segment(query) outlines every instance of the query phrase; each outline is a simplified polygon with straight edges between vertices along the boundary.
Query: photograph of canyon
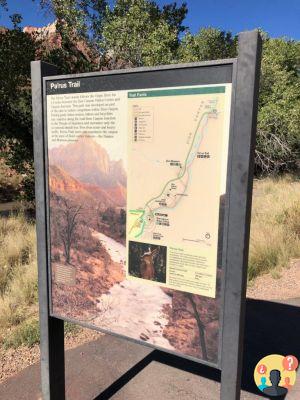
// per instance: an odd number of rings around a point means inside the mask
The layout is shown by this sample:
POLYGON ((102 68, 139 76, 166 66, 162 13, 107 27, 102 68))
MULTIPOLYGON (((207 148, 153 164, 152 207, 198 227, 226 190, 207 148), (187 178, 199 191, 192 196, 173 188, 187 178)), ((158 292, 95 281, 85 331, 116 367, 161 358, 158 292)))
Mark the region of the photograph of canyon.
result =
MULTIPOLYGON (((52 280, 52 313, 56 316, 81 322, 97 328, 123 335, 171 352, 216 364, 218 359, 220 302, 221 268, 218 266, 217 293, 216 299, 168 289, 152 284, 147 279, 154 279, 151 275, 143 281, 139 279, 126 279, 126 167, 123 160, 112 160, 108 152, 98 140, 82 136, 75 141, 56 145, 48 150, 50 218, 51 268, 52 280)), ((163 246, 141 246, 133 243, 132 252, 136 252, 135 264, 132 268, 132 274, 138 274, 147 255, 153 252, 154 263, 160 268, 155 280, 165 282, 164 258, 166 253, 163 246)))

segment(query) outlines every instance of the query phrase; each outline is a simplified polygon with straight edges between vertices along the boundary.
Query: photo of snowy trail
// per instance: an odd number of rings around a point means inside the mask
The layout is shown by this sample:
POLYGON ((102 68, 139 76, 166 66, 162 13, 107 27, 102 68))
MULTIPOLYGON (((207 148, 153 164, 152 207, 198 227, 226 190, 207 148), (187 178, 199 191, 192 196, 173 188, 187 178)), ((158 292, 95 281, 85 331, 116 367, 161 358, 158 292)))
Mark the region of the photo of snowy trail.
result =
MULTIPOLYGON (((117 333, 161 347, 171 350, 175 350, 166 338, 163 337, 163 331, 168 322, 163 310, 163 305, 171 305, 172 299, 160 287, 149 284, 142 284, 139 282, 128 280, 124 280, 123 282, 116 284, 110 289, 108 293, 101 296, 97 299, 97 307, 100 315, 93 320, 93 324, 101 328, 110 330, 117 333)), ((93 236, 98 239, 105 248, 113 261, 122 264, 125 278, 125 273, 126 247, 100 232, 93 231, 93 236)))

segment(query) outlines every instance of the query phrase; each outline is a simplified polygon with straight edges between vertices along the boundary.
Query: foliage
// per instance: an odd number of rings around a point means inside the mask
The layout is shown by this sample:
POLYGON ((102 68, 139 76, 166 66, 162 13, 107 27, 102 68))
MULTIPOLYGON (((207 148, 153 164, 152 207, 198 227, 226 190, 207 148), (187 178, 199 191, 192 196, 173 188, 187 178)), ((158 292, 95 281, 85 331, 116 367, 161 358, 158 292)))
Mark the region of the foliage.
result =
MULTIPOLYGON (((271 39, 266 33, 261 32, 263 39, 263 49, 260 92, 255 167, 256 175, 282 172, 296 169, 300 154, 300 81, 299 76, 300 54, 300 43, 283 38, 277 39, 271 39)), ((232 37, 231 33, 212 28, 202 28, 197 35, 192 35, 188 32, 182 40, 178 53, 179 61, 189 62, 231 57, 235 57, 237 53, 237 37, 232 37)))
POLYGON ((179 43, 179 33, 184 30, 182 23, 187 11, 185 4, 178 8, 175 3, 164 6, 162 10, 157 6, 155 2, 144 0, 117 0, 113 9, 107 11, 106 17, 103 24, 102 39, 101 45, 107 57, 112 59, 112 65, 118 65, 118 61, 130 66, 147 66, 170 63, 174 61, 175 57, 175 51, 179 43))
POLYGON ((97 40, 99 40, 103 17, 107 6, 105 0, 70 0, 66 1, 56 0, 40 0, 40 3, 43 8, 47 7, 52 13, 56 21, 56 30, 60 40, 60 45, 53 48, 47 49, 47 42, 41 44, 40 53, 42 60, 55 64, 61 73, 70 73, 91 72, 99 67, 99 55, 97 49, 97 40))
MULTIPOLYGON (((15 349, 21 346, 26 346, 30 348, 35 345, 40 343, 40 332, 39 321, 36 317, 33 318, 25 321, 18 326, 13 329, 5 335, 2 341, 2 345, 4 349, 13 348, 15 349)), ((65 322, 64 327, 64 331, 66 336, 72 336, 77 334, 80 332, 81 328, 78 326, 68 322, 65 322)))
POLYGON ((30 160, 32 156, 32 132, 31 109, 30 76, 30 61, 34 60, 35 56, 36 45, 34 41, 30 36, 25 34, 18 29, 0 31, 0 96, 1 100, 0 105, 0 124, 1 138, 0 147, 4 147, 4 138, 9 139, 12 143, 9 162, 17 167, 22 174, 24 171, 24 164, 20 160, 30 160))
POLYGON ((40 338, 39 331, 39 322, 35 317, 34 319, 26 321, 21 324, 14 329, 5 336, 3 340, 3 345, 4 349, 12 348, 16 348, 24 345, 28 347, 31 347, 39 342, 40 338))
POLYGON ((51 11, 55 18, 60 23, 58 28, 60 32, 66 38, 74 36, 81 39, 89 39, 95 43, 100 39, 102 30, 102 23, 105 17, 108 5, 106 0, 39 0, 41 7, 50 11, 51 11))
POLYGON ((207 28, 202 28, 196 35, 192 35, 189 31, 183 38, 179 49, 178 55, 181 62, 191 62, 209 60, 227 58, 235 57, 237 52, 237 37, 233 37, 231 33, 219 30, 220 29, 209 27, 207 28))
MULTIPOLYGON (((38 309, 37 305, 38 293, 37 276, 36 253, 35 225, 24 218, 26 217, 21 213, 18 215, 0 218, 0 246, 2 251, 0 254, 0 344, 5 348, 12 347, 14 348, 23 345, 30 347, 39 342, 38 309)), ((76 334, 79 328, 69 323, 65 323, 65 334, 76 334)))
MULTIPOLYGON (((188 62, 231 57, 235 57, 237 53, 237 38, 229 32, 210 27, 201 29, 193 36, 183 24, 188 9, 185 3, 179 6, 174 1, 161 7, 153 0, 117 0, 112 4, 105 0, 35 0, 50 11, 56 21, 57 36, 54 44, 37 36, 23 33, 19 26, 22 18, 19 14, 11 15, 14 29, 0 29, 0 147, 1 157, 5 156, 7 164, 23 176, 22 183, 22 196, 30 200, 33 198, 32 129, 30 81, 30 60, 40 59, 57 65, 61 73, 79 73, 105 69, 166 64, 176 62, 188 62)), ((259 106, 255 170, 257 175, 295 170, 299 164, 300 152, 300 79, 299 75, 300 55, 300 43, 283 38, 273 39, 261 31, 264 40, 263 47, 262 70, 259 106)), ((7 12, 7 1, 0 0, 1 9, 7 12)))
POLYGON ((263 52, 261 74, 257 139, 256 158, 256 173, 276 173, 291 170, 297 168, 297 162, 300 156, 300 78, 298 75, 298 70, 300 63, 300 43, 283 39, 271 39, 266 37, 263 46, 263 52))
POLYGON ((0 158, 0 203, 12 202, 18 195, 21 189, 22 183, 22 177, 15 171, 8 167, 8 166, 3 158, 0 158))
POLYGON ((8 10, 7 5, 7 0, 0 0, 0 7, 2 7, 5 11, 8 10))

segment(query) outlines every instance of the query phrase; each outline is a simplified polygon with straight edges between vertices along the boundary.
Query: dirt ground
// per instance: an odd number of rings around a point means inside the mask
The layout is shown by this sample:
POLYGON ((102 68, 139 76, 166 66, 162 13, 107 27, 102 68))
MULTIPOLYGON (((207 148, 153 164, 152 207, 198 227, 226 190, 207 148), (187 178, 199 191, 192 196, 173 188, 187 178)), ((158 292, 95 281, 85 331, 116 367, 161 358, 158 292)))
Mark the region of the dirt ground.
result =
POLYGON ((247 297, 257 299, 266 300, 268 301, 283 300, 300 298, 300 260, 293 260, 288 268, 283 268, 279 273, 280 276, 274 278, 271 273, 266 274, 258 277, 252 282, 248 285, 247 292, 247 297))
MULTIPOLYGON (((27 367, 38 362, 40 357, 39 345, 36 345, 31 348, 25 347, 27 346, 22 346, 16 349, 12 349, 4 350, 0 348, 0 383, 21 371, 27 367)), ((97 339, 104 334, 91 330, 87 329, 83 329, 74 336, 67 335, 65 339, 65 348, 70 349, 74 348, 80 345, 97 339)))

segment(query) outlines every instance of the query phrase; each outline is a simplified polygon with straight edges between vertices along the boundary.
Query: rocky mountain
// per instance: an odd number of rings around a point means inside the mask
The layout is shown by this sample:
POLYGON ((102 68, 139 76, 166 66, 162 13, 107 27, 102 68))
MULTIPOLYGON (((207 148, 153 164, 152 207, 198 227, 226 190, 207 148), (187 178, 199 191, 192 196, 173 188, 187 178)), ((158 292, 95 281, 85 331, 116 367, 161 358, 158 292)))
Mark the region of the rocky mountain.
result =
POLYGON ((117 161, 111 161, 107 152, 102 146, 92 139, 81 137, 78 141, 60 146, 49 151, 49 162, 52 167, 50 171, 50 181, 53 187, 55 186, 66 191, 86 191, 91 195, 96 198, 100 196, 108 198, 110 202, 121 206, 125 206, 126 196, 126 174, 121 160, 117 161), (55 171, 52 166, 57 166, 55 171))
MULTIPOLYGON (((27 26, 23 27, 23 32, 29 35, 39 44, 37 52, 37 59, 39 59, 42 54, 48 53, 56 49, 60 49, 63 47, 62 42, 62 37, 59 31, 58 26, 58 20, 43 27, 27 26)), ((72 42, 72 50, 73 57, 78 58, 82 58, 82 57, 92 64, 94 64, 95 68, 99 68, 99 64, 100 58, 96 51, 91 47, 85 41, 77 39, 76 40, 76 36, 72 42)), ((63 24, 64 22, 60 20, 60 24, 63 24)))
POLYGON ((98 186, 81 182, 71 176, 65 171, 62 168, 55 165, 50 165, 49 170, 49 183, 50 191, 60 196, 74 200, 76 203, 80 203, 88 206, 105 208, 110 207, 115 207, 124 206, 124 194, 116 188, 109 193, 98 186))
POLYGON ((110 190, 120 192, 118 193, 126 192, 126 173, 121 160, 117 161, 111 161, 107 152, 103 147, 94 140, 89 138, 81 137, 75 142, 62 145, 49 151, 49 161, 51 165, 55 165, 62 168, 73 177, 81 182, 99 186, 109 192, 110 190))

